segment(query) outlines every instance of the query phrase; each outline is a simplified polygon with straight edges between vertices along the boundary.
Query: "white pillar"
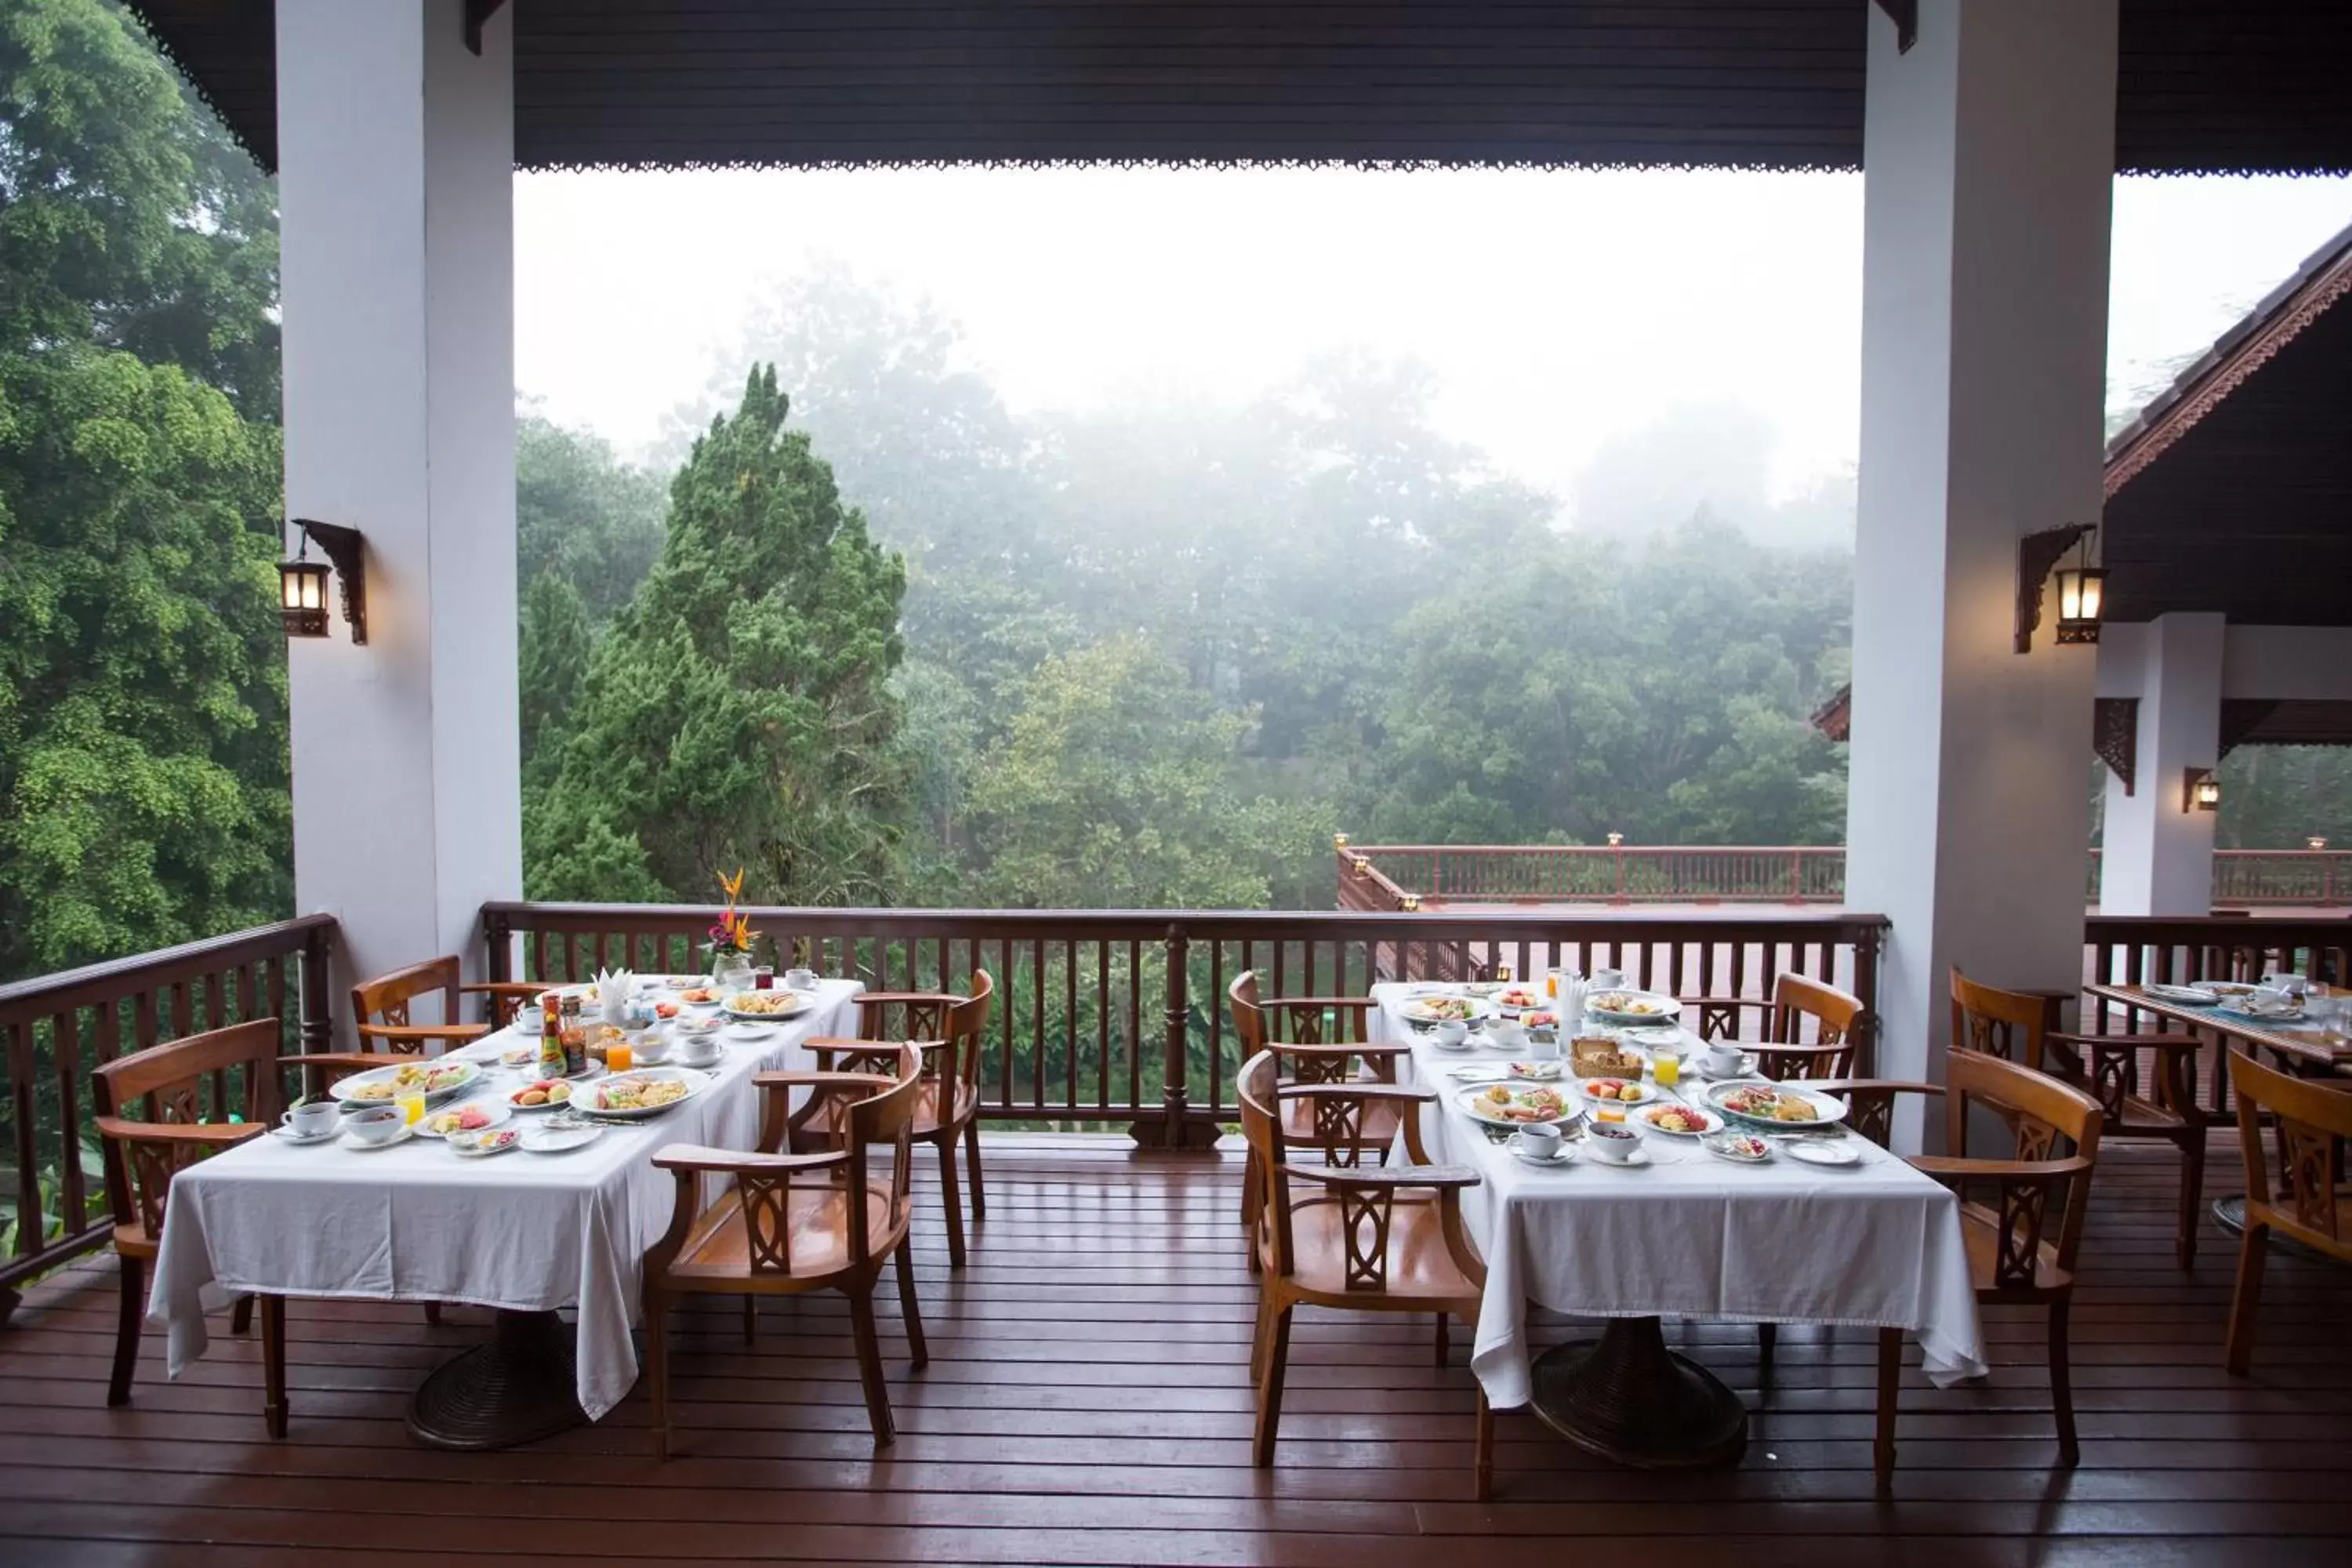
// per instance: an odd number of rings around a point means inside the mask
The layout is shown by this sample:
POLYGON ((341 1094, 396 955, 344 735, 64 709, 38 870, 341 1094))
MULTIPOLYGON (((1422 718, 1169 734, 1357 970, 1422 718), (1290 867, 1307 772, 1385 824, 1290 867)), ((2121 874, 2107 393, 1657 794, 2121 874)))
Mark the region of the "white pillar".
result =
POLYGON ((2211 907, 2215 814, 2183 804, 2185 769, 2217 767, 2224 671, 2225 616, 2218 613, 2175 613, 2146 624, 2107 627, 2099 654, 2099 694, 2138 699, 2133 794, 2125 795, 2121 782, 2108 773, 2105 789, 2099 907, 2103 913, 2132 915, 2206 915, 2211 907))
POLYGON ((483 900, 519 896, 520 881, 513 430, 511 5, 490 18, 478 58, 464 47, 462 0, 278 0, 277 27, 287 504, 289 514, 358 527, 366 536, 368 644, 353 647, 338 613, 333 640, 289 643, 297 905, 340 917, 348 980, 454 951, 478 965, 475 933, 483 900))
POLYGON ((1864 343, 1847 900, 1893 921, 1881 979, 1879 1071, 1893 1078, 1938 1077, 1948 1028, 1948 973, 1953 963, 1988 983, 2021 989, 2073 986, 2081 976, 2093 653, 2053 647, 2047 621, 2030 656, 2011 651, 2021 535, 2099 517, 2117 0, 1922 0, 1916 47, 1898 55, 1892 22, 1872 7, 1866 97, 1864 343))

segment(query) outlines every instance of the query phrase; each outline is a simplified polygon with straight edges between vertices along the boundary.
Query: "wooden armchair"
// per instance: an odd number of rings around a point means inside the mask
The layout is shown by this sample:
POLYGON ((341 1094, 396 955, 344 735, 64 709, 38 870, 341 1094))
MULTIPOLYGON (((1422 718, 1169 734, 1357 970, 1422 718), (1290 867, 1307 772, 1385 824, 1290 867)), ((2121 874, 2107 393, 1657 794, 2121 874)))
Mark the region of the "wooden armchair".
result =
POLYGON ((1741 1015, 1750 1010, 1766 1015, 1764 1039, 1754 1044, 1760 1074, 1770 1079, 1789 1080, 1850 1077, 1855 1070, 1861 1021, 1865 1011, 1860 998, 1790 970, 1776 975, 1772 999, 1715 997, 1690 998, 1685 1003, 1698 1013, 1696 1033, 1704 1040, 1740 1040, 1741 1015), (1811 1038, 1805 1037, 1810 1019, 1811 1038))
MULTIPOLYGON (((970 995, 887 993, 859 998, 877 1005, 862 1011, 861 1026, 883 1021, 894 1007, 906 1026, 931 1023, 934 1032, 907 1037, 925 1058, 916 1100, 912 1138, 937 1149, 940 1165, 942 1199, 952 1268, 965 1267, 967 1253, 956 1161, 957 1144, 961 1142, 969 1174, 972 1224, 984 1220, 985 1200, 978 1125, 978 1077, 992 997, 992 979, 985 970, 974 970, 970 995)), ((899 1047, 897 1043, 817 1038, 807 1046, 822 1071, 885 1071, 899 1047)), ((815 1146, 837 1137, 840 1106, 822 1097, 812 1097, 789 1130, 792 1149, 815 1146)))
MULTIPOLYGON (((1276 1056, 1278 1081, 1304 1084, 1343 1084, 1360 1081, 1387 1085, 1398 1083, 1399 1062, 1410 1058, 1409 1045, 1367 1043, 1371 999, 1315 996, 1261 999, 1255 971, 1244 971, 1228 988, 1228 999, 1243 1059, 1271 1050, 1276 1056)), ((1402 1111, 1395 1103, 1384 1100, 1368 1105, 1344 1149, 1316 1124, 1316 1104, 1302 1099, 1285 1104, 1282 1132, 1289 1147, 1323 1147, 1328 1164, 1358 1166, 1366 1153, 1382 1163, 1397 1134, 1402 1111)), ((1253 1153, 1245 1162, 1242 1219, 1245 1227, 1255 1224, 1259 1212, 1258 1167, 1253 1153)), ((1256 1249, 1251 1249, 1251 1268, 1258 1267, 1256 1249)))
POLYGON ((2065 1082, 2091 1096, 2104 1110, 2107 1140, 2155 1141, 2171 1144, 2181 1158, 2175 1237, 2177 1265, 2185 1269, 2194 1265, 2207 1139, 2205 1122, 2195 1102, 2196 1058, 2202 1046, 2194 1035, 2154 1033, 2081 1034, 2050 1028, 2051 1001, 2043 995, 2007 992, 1969 981, 1956 969, 1951 979, 1954 1047, 2001 1056, 2065 1082))
MULTIPOLYGON (((1992 1053, 1957 1049, 1948 1055, 1945 1088, 1865 1080, 1845 1084, 1840 1092, 1941 1092, 1946 1105, 1946 1155, 1913 1157, 1913 1166, 1959 1189, 1963 1238, 1975 1294, 1980 1305, 2042 1306, 2048 1313, 2048 1366, 2062 1466, 2073 1468, 2079 1460, 2068 1358, 2069 1322, 2075 1264, 2105 1115, 2095 1100, 2079 1089, 1992 1053), (1966 1152, 1970 1105, 1988 1109, 2009 1127, 2014 1143, 2009 1159, 1970 1158, 1966 1152), (1970 1201, 1971 1191, 1987 1193, 1992 1202, 1970 1201)), ((1900 1331, 1882 1329, 1875 1460, 1881 1486, 1890 1479, 1894 1460, 1900 1331)))
MULTIPOLYGON (((1481 1181, 1475 1170, 1428 1165, 1414 1112, 1433 1092, 1367 1083, 1281 1084, 1276 1053, 1262 1050, 1244 1062, 1236 1093, 1244 1133, 1263 1175, 1252 1249, 1259 1254, 1260 1294, 1251 1369, 1258 1395, 1253 1460, 1261 1468, 1273 1464, 1285 1381, 1292 1312, 1301 1304, 1359 1310, 1436 1313, 1436 1360, 1446 1364, 1448 1315, 1475 1324, 1486 1273, 1463 1228, 1459 1194, 1481 1181), (1397 1109, 1410 1163, 1372 1172, 1354 1165, 1292 1165, 1282 1130, 1291 1103, 1310 1105, 1317 1123, 1332 1125, 1340 1140, 1377 1105, 1397 1109)), ((1476 1494, 1483 1500, 1492 1490, 1493 1416, 1483 1388, 1478 1392, 1475 1468, 1476 1494)))
POLYGON ((911 1140, 920 1079, 921 1052, 910 1045, 889 1047, 891 1073, 767 1072, 753 1078, 763 1102, 759 1151, 744 1152, 687 1145, 667 1145, 652 1160, 677 1178, 671 1225, 644 1259, 644 1322, 656 1456, 667 1459, 670 1449, 668 1318, 672 1307, 689 1295, 726 1294, 743 1297, 747 1337, 752 1329, 758 1297, 838 1289, 845 1296, 875 1447, 887 1447, 896 1437, 881 1363, 872 1293, 885 1263, 894 1264, 913 1367, 929 1363, 909 1253, 911 1140), (817 1152, 784 1153, 795 1087, 835 1107, 833 1145, 817 1152), (700 1179, 707 1175, 729 1180, 729 1190, 706 1210, 698 1203, 700 1179), (870 1163, 881 1150, 891 1154, 887 1174, 876 1175, 870 1163))
POLYGON ((2244 1230, 2225 1343, 2224 1366, 2232 1376, 2248 1375, 2270 1234, 2274 1230, 2315 1251, 2352 1263, 2352 1231, 2342 1210, 2345 1195, 2339 1188, 2345 1140, 2352 1139, 2352 1093, 2328 1083, 2306 1081, 2264 1066, 2243 1053, 2231 1052, 2226 1062, 2235 1096, 2247 1182, 2244 1230), (2283 1179, 2273 1182, 2262 1147, 2261 1121, 2265 1113, 2273 1119, 2283 1179))
POLYGON ((362 1051, 378 1047, 397 1054, 419 1054, 436 1040, 447 1050, 511 1023, 520 1006, 544 992, 543 984, 513 982, 462 984, 460 958, 448 955, 410 966, 352 987, 352 1012, 362 1051), (436 992, 442 996, 441 1023, 420 1025, 412 1020, 412 1003, 436 992), (484 995, 492 1022, 467 1023, 461 1019, 461 996, 468 994, 484 995))
MULTIPOLYGON (((94 1102, 120 1266, 121 1306, 108 1405, 128 1404, 146 1310, 145 1268, 159 1250, 170 1186, 177 1173, 202 1158, 265 1134, 279 1116, 281 1094, 278 1058, 282 1023, 273 1016, 173 1040, 116 1058, 94 1068, 94 1102), (136 1104, 143 1112, 135 1120, 124 1113, 136 1104), (232 1090, 232 1070, 242 1083, 232 1090)), ((282 1310, 278 1299, 264 1297, 261 1302, 268 1381, 264 1411, 274 1435, 282 1435, 285 1411, 282 1310)), ((238 1301, 233 1325, 241 1333, 249 1320, 252 1298, 238 1301)))

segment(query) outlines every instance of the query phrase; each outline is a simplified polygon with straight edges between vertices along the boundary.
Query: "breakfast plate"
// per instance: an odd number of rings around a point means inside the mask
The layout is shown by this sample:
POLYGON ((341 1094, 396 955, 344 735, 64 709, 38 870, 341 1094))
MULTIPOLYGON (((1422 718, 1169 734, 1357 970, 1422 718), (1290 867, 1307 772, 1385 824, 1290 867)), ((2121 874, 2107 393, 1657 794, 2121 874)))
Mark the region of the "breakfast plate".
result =
POLYGON ((422 1089, 429 1103, 448 1100, 476 1083, 482 1073, 479 1065, 471 1059, 444 1058, 414 1059, 352 1074, 330 1086, 329 1094, 337 1100, 368 1105, 389 1104, 401 1093, 422 1089))
POLYGON ((2201 986, 2187 986, 2150 983, 2141 988, 2149 997, 2179 1005, 2196 1006, 2213 1006, 2221 999, 2215 990, 2201 986))
POLYGON ((751 1042, 772 1038, 775 1033, 774 1026, 766 1024, 735 1023, 728 1026, 719 1033, 719 1037, 731 1042, 751 1042))
POLYGON ((1456 1102, 1473 1118, 1489 1125, 1512 1127, 1535 1123, 1563 1125, 1573 1121, 1582 1113, 1559 1089, 1545 1086, 1514 1086, 1506 1082, 1459 1093, 1456 1102))
POLYGON ((1583 1079, 1578 1084, 1578 1091, 1586 1100, 1598 1104, 1643 1105, 1656 1099, 1656 1090, 1638 1079, 1604 1077, 1583 1079))
POLYGON ((1721 1131, 1725 1124, 1723 1117, 1706 1109, 1678 1102, 1669 1102, 1647 1108, 1639 1112, 1631 1120, 1644 1131, 1675 1137, 1703 1138, 1721 1131))
POLYGON ((1788 1129, 1825 1127, 1843 1120, 1848 1111, 1847 1103, 1836 1096, 1805 1089, 1803 1085, 1790 1086, 1753 1081, 1714 1083, 1704 1097, 1709 1108, 1742 1122, 1788 1129))
POLYGON ((504 1097, 492 1097, 467 1101, 428 1113, 415 1128, 419 1136, 444 1139, 452 1133, 472 1133, 485 1131, 504 1124, 513 1115, 513 1108, 504 1097))
POLYGON ((1586 998, 1586 1015, 1612 1025, 1633 1026, 1657 1025, 1673 1020, 1680 1015, 1681 1004, 1672 997, 1639 990, 1617 989, 1596 992, 1586 998))
POLYGON ((614 1075, 596 1083, 576 1089, 571 1100, 574 1111, 602 1116, 636 1119, 657 1115, 688 1100, 709 1087, 709 1075, 688 1068, 658 1067, 614 1075))
POLYGON ((1466 1023, 1493 1016, 1494 1005, 1486 999, 1438 994, 1408 997, 1400 1009, 1405 1017, 1413 1024, 1426 1026, 1455 1021, 1466 1023))
POLYGON ((810 1010, 814 1005, 814 998, 791 990, 738 992, 728 996, 722 1005, 728 1016, 740 1021, 772 1022, 795 1017, 810 1010))
POLYGON ((515 1111, 541 1112, 564 1109, 569 1105, 574 1086, 570 1081, 557 1079, 533 1080, 512 1091, 507 1098, 507 1102, 515 1111))

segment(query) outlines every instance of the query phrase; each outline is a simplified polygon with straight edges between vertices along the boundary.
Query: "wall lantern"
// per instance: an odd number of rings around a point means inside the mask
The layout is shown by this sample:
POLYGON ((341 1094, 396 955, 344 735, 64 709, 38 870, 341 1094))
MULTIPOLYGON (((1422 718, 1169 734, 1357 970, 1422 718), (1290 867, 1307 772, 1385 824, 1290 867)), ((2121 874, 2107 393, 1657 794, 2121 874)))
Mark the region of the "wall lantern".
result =
POLYGON ((2194 811, 2217 812, 2220 801, 2220 787, 2217 774, 2211 768, 2189 767, 2184 770, 2182 810, 2194 811))
POLYGON ((2311 835, 2306 837, 2306 846, 2309 850, 2316 852, 2327 849, 2329 840, 2323 835, 2311 835))
POLYGON ((2055 640, 2058 645, 2096 645, 2103 616, 2105 569, 2090 564, 2090 540, 2096 531, 2096 524, 2067 524, 2021 538, 2014 643, 2016 653, 2030 652, 2032 635, 2040 625, 2044 585, 2070 549, 2079 552, 2074 565, 2055 571, 2058 599, 2055 640))
POLYGON ((365 589, 362 539, 358 530, 310 520, 293 519, 293 525, 303 532, 302 542, 295 557, 280 563, 281 614, 285 634, 289 637, 327 637, 331 630, 326 603, 326 585, 331 565, 309 559, 310 543, 316 542, 341 580, 343 616, 352 628, 352 641, 362 646, 366 642, 365 589))
POLYGON ((1345 850, 1349 843, 1349 836, 1344 832, 1334 832, 1333 838, 1335 847, 1339 850, 1345 850))

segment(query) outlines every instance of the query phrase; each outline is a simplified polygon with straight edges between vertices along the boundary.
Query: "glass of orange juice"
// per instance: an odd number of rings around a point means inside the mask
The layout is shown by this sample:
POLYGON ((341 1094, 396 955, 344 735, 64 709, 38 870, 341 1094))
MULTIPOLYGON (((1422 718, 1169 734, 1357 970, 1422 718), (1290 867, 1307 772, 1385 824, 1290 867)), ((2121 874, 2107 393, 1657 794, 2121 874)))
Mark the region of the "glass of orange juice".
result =
POLYGON ((1678 1082, 1679 1071, 1678 1055, 1669 1050, 1660 1050, 1653 1058, 1653 1075, 1655 1082, 1662 1088, 1672 1088, 1678 1082))
POLYGON ((405 1124, 413 1126, 421 1121, 425 1113, 426 1095, 421 1090, 410 1089, 395 1095, 393 1103, 401 1110, 405 1124))
POLYGON ((634 1065, 634 1055, 632 1046, 624 1041, 614 1041, 607 1046, 605 1064, 609 1072, 617 1073, 628 1071, 634 1065))

